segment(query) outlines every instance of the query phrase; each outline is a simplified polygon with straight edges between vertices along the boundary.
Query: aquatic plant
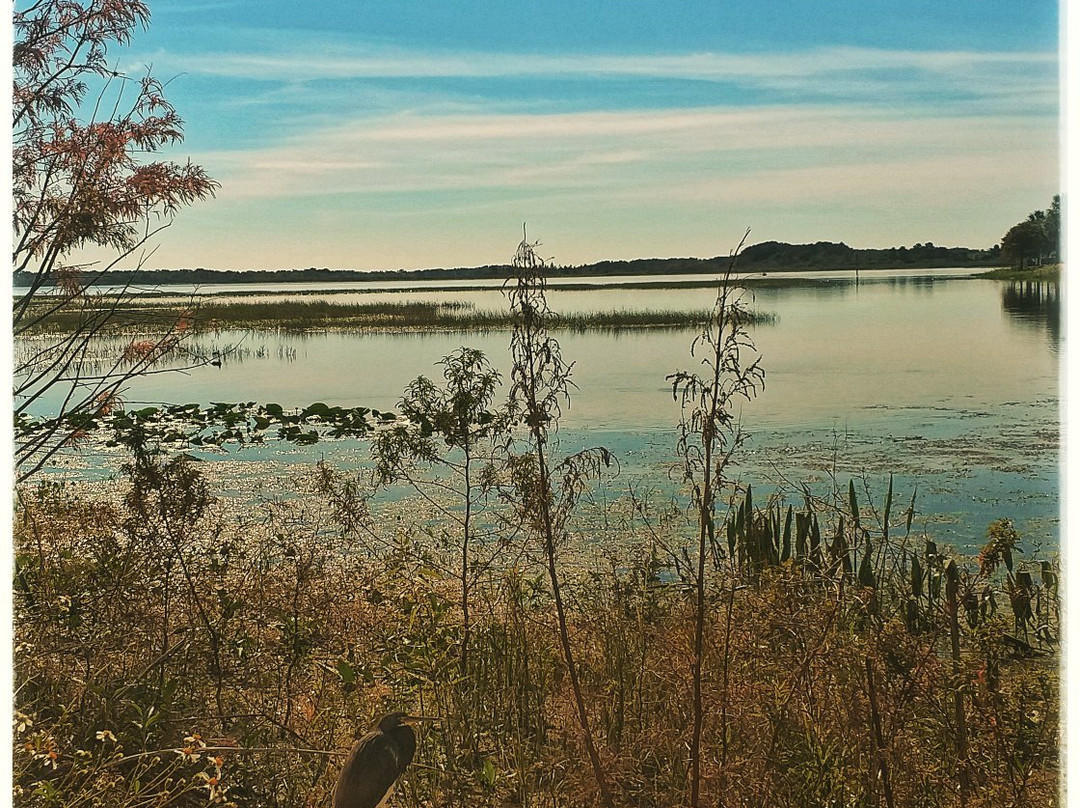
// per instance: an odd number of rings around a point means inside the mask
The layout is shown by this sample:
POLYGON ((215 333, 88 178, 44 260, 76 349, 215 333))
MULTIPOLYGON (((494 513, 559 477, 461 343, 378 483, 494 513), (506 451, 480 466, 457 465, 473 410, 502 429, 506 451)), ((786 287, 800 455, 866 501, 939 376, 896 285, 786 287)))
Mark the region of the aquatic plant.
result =
MULTIPOLYGON (((219 301, 205 297, 187 304, 191 313, 190 332, 198 334, 230 329, 283 332, 332 331, 382 332, 408 330, 434 330, 468 332, 482 332, 513 329, 513 315, 505 310, 480 310, 473 303, 461 301, 368 302, 343 303, 330 300, 219 301)), ((578 331, 638 329, 648 328, 697 329, 708 319, 708 310, 643 309, 567 313, 549 323, 549 329, 578 331)), ((107 308, 115 308, 130 315, 128 319, 115 321, 103 334, 142 334, 151 318, 167 316, 169 309, 152 297, 121 302, 102 297, 98 305, 107 308)), ((64 333, 76 327, 78 321, 73 315, 57 312, 42 317, 26 335, 64 333)), ((747 324, 764 325, 774 321, 767 313, 746 311, 742 314, 747 324)), ((44 308, 47 300, 35 305, 44 308)))

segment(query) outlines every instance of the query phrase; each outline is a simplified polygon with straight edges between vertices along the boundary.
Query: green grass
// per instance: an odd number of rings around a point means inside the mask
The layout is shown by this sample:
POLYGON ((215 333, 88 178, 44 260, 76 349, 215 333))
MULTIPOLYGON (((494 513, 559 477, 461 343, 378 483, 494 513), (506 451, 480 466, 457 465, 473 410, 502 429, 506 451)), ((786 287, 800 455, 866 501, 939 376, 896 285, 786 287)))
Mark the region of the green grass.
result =
POLYGON ((1058 263, 1026 269, 1017 269, 1013 267, 1000 267, 981 274, 977 277, 1002 280, 1023 281, 1041 281, 1058 282, 1061 277, 1063 265, 1058 263))
MULTIPOLYGON (((274 301, 223 303, 207 299, 198 304, 194 320, 194 330, 223 329, 245 329, 294 332, 315 331, 380 331, 435 330, 468 332, 511 329, 515 320, 507 311, 477 309, 472 303, 426 301, 398 302, 337 303, 325 300, 286 300, 274 301)), ((615 310, 560 315, 554 318, 554 327, 576 331, 654 328, 691 329, 701 326, 709 315, 707 310, 678 310, 651 309, 631 311, 615 310)), ((111 326, 114 331, 122 332, 155 319, 162 323, 168 323, 170 309, 157 302, 134 301, 123 306, 111 326)), ((76 328, 82 313, 74 311, 58 313, 43 321, 38 332, 59 333, 76 328)), ((773 315, 751 313, 750 324, 767 324, 774 321, 773 315)))

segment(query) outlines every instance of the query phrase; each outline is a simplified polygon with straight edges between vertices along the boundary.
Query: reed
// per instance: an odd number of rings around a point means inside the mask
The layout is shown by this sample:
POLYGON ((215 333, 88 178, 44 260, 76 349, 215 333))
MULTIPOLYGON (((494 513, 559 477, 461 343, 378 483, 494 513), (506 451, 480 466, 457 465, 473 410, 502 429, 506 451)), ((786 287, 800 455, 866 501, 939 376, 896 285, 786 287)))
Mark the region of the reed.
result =
MULTIPOLYGON (((231 329, 290 332, 329 331, 378 332, 416 330, 475 332, 511 330, 515 319, 508 311, 477 309, 474 304, 456 301, 443 301, 339 303, 325 300, 287 300, 276 301, 235 301, 231 302, 201 301, 193 311, 192 332, 231 329)), ((552 319, 551 329, 584 331, 655 328, 674 329, 697 329, 709 318, 708 310, 645 309, 641 310, 615 310, 564 314, 552 319)), ((144 303, 126 304, 111 333, 134 333, 175 316, 174 310, 148 300, 144 303)), ((41 321, 37 333, 59 333, 75 325, 74 315, 58 313, 41 321)), ((766 325, 775 321, 768 313, 747 312, 746 325, 766 325)))
MULTIPOLYGON (((421 735, 419 756, 394 795, 399 806, 594 805, 597 797, 555 622, 545 563, 494 541, 500 559, 470 589, 469 655, 461 672, 464 630, 457 547, 444 543, 438 514, 414 501, 367 512, 361 487, 301 479, 296 500, 264 503, 248 517, 206 499, 197 463, 149 465, 101 501, 50 485, 21 491, 15 531, 14 610, 16 681, 14 771, 17 804, 47 805, 46 793, 73 803, 188 805, 197 798, 209 804, 298 806, 327 803, 339 753, 379 714, 402 704, 441 717, 421 735)), ((971 625, 964 602, 978 576, 971 563, 955 558, 959 620, 953 621, 936 547, 921 554, 925 579, 916 599, 922 620, 912 631, 903 622, 903 597, 912 584, 904 566, 866 588, 840 565, 828 574, 799 550, 793 518, 791 559, 764 562, 750 579, 730 579, 706 616, 703 670, 715 672, 701 679, 703 702, 728 707, 703 714, 700 783, 702 801, 739 808, 759 805, 880 804, 885 772, 895 805, 960 806, 959 770, 968 777, 968 805, 1053 805, 1057 794, 1057 672, 1053 657, 1011 650, 994 639, 1013 624, 998 613, 971 625), (967 743, 962 758, 955 739, 957 691, 962 688, 967 743), (883 598, 878 618, 869 613, 877 592, 883 598), (926 594, 941 583, 932 608, 926 594)), ((560 580, 579 679, 616 804, 661 807, 686 801, 686 744, 693 719, 690 672, 695 648, 695 598, 662 548, 685 536, 685 522, 645 509, 652 530, 623 503, 607 514, 620 533, 603 544, 588 570, 566 563, 560 580)), ((1039 650, 1034 628, 1050 620, 1056 574, 1016 577, 1029 596, 1030 647, 1039 650)), ((837 515, 816 504, 822 534, 833 534, 837 515)), ((776 519, 776 505, 753 509, 751 524, 776 519)), ((781 510, 778 551, 783 555, 786 509, 781 510)), ((865 501, 860 529, 871 529, 865 501)))

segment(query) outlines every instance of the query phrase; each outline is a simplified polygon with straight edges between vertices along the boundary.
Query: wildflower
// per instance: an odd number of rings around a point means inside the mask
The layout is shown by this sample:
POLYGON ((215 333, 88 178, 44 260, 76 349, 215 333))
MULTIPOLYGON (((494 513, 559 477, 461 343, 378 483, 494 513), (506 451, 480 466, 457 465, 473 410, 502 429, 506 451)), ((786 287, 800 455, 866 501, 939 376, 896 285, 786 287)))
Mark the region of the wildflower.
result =
POLYGON ((107 730, 97 731, 96 736, 97 740, 103 742, 106 740, 108 740, 112 742, 116 742, 116 737, 111 731, 106 729, 107 730))
POLYGON ((199 772, 194 776, 203 781, 203 787, 208 791, 208 798, 211 803, 221 802, 224 798, 225 794, 228 790, 228 787, 222 785, 221 778, 221 766, 222 760, 219 756, 211 759, 215 765, 215 770, 213 774, 206 772, 199 772))
POLYGON ((182 750, 177 750, 177 753, 187 762, 193 763, 201 759, 201 755, 198 751, 206 746, 199 733, 191 733, 183 739, 186 745, 182 750))
POLYGON ((199 761, 201 756, 193 747, 189 746, 182 749, 176 750, 177 753, 185 762, 192 763, 199 761))
POLYGON ((14 715, 16 727, 16 733, 20 734, 24 732, 29 728, 33 726, 33 720, 28 716, 20 711, 16 710, 14 715))

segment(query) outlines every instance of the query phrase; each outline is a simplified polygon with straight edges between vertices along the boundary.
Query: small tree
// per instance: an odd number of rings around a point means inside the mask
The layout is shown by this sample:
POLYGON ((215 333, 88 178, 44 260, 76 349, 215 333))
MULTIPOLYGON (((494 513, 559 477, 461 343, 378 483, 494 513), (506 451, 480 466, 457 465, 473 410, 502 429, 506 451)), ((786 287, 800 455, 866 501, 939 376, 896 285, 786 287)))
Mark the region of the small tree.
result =
MULTIPOLYGON (((702 693, 703 662, 705 651, 704 632, 707 614, 706 558, 715 539, 716 504, 719 492, 727 481, 726 470, 732 455, 745 439, 733 406, 739 399, 750 400, 764 384, 764 371, 757 359, 746 365, 742 352, 755 348, 744 327, 749 317, 731 277, 736 257, 748 234, 748 230, 732 257, 719 289, 709 320, 692 345, 691 355, 702 354, 701 363, 705 372, 680 371, 668 377, 672 384, 674 397, 681 403, 682 409, 678 447, 684 463, 684 479, 690 485, 697 526, 697 558, 692 583, 694 591, 694 655, 692 669, 693 703, 693 728, 689 747, 690 761, 690 805, 695 808, 700 805, 701 739, 704 720, 702 693)), ((732 578, 727 605, 727 623, 730 627, 736 581, 732 578)), ((726 726, 721 726, 722 757, 726 755, 726 726)), ((721 706, 726 718, 726 692, 721 706)))
POLYGON ((463 347, 441 360, 445 385, 440 387, 426 377, 419 377, 408 386, 400 403, 401 413, 411 422, 378 432, 373 449, 377 482, 383 485, 404 482, 412 487, 460 530, 460 576, 463 625, 460 666, 463 677, 467 671, 471 631, 470 587, 478 571, 469 552, 477 535, 476 520, 494 486, 500 453, 498 441, 508 430, 507 413, 491 409, 501 379, 480 350, 463 347), (434 469, 437 476, 427 476, 434 469))
POLYGON ((571 687, 580 729, 602 802, 608 808, 615 804, 593 735, 572 642, 558 566, 558 551, 568 535, 568 524, 585 482, 613 461, 608 451, 602 448, 583 450, 552 465, 552 442, 564 404, 568 405, 572 364, 563 360, 559 343, 547 330, 553 318, 546 299, 545 261, 536 254, 535 245, 523 238, 512 261, 515 277, 509 280, 507 292, 515 322, 510 348, 513 363, 510 408, 515 421, 527 430, 531 451, 511 460, 511 471, 524 527, 541 543, 555 607, 559 642, 571 687))
POLYGON ((14 389, 16 414, 50 398, 54 417, 32 435, 18 438, 15 458, 19 479, 27 478, 79 432, 71 416, 116 407, 121 386, 175 349, 192 317, 188 312, 157 324, 140 323, 140 333, 117 357, 94 358, 92 350, 96 338, 120 315, 123 295, 96 299, 85 292, 94 279, 125 261, 142 262, 142 251, 184 205, 212 196, 217 186, 199 166, 162 161, 143 162, 141 157, 182 141, 182 120, 164 97, 164 86, 149 74, 135 80, 109 67, 108 50, 128 43, 136 30, 149 24, 149 10, 141 0, 40 0, 14 13, 13 84, 13 270, 27 287, 14 301, 13 336, 27 336, 41 330, 48 320, 64 315, 67 324, 61 336, 49 338, 15 360, 14 389), (111 249, 116 257, 105 266, 93 268, 74 259, 77 250, 90 246, 111 249))
POLYGON ((1012 226, 1002 239, 1002 251, 1005 256, 1010 259, 1017 268, 1024 268, 1030 261, 1040 259, 1046 240, 1046 234, 1042 221, 1035 219, 1029 219, 1012 226))

